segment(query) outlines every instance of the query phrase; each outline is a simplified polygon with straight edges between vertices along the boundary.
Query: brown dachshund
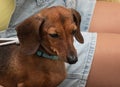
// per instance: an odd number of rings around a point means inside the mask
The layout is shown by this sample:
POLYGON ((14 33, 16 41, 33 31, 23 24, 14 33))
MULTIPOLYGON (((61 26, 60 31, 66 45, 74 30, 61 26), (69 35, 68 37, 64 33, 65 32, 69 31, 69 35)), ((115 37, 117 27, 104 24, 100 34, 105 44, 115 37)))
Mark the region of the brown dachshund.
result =
POLYGON ((55 87, 59 85, 65 78, 66 76, 66 72, 64 62, 66 62, 70 64, 73 64, 77 62, 77 54, 75 49, 73 45, 74 37, 76 38, 78 42, 83 43, 83 38, 80 32, 80 24, 81 18, 78 12, 72 9, 68 9, 60 6, 53 6, 55 7, 46 8, 34 15, 25 20, 16 28, 17 34, 20 44, 20 45, 13 44, 5 46, 1 46, 0 49, 0 85, 2 85, 5 87, 17 87, 17 84, 22 83, 23 83, 23 87, 55 87))

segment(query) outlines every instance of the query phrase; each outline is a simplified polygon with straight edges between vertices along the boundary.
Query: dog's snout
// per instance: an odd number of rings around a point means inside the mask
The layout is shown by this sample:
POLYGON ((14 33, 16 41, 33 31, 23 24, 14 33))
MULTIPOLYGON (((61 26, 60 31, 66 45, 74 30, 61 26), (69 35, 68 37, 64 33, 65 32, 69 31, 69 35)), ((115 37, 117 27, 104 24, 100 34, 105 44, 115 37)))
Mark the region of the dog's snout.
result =
POLYGON ((67 58, 67 62, 70 64, 75 64, 78 60, 77 56, 73 55, 69 55, 67 58))

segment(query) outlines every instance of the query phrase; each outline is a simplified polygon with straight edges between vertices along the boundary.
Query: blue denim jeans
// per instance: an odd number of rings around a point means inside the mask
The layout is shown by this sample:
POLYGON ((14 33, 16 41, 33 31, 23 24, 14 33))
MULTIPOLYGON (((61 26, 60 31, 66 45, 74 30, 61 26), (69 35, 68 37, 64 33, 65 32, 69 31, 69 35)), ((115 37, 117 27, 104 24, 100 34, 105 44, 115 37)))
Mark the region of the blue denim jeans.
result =
POLYGON ((76 48, 78 55, 78 62, 76 64, 72 65, 66 64, 67 76, 67 78, 61 83, 59 87, 85 87, 86 83, 88 77, 92 62, 94 54, 94 50, 95 50, 97 34, 95 33, 91 33, 87 32, 89 29, 90 22, 91 20, 95 5, 96 1, 94 0, 16 0, 16 8, 12 16, 8 29, 7 29, 4 31, 0 31, 0 37, 16 37, 16 33, 15 28, 18 24, 30 16, 36 13, 40 10, 46 7, 55 6, 57 5, 75 9, 80 13, 82 18, 80 27, 84 38, 84 44, 80 44, 75 40, 74 39, 74 44, 76 48))

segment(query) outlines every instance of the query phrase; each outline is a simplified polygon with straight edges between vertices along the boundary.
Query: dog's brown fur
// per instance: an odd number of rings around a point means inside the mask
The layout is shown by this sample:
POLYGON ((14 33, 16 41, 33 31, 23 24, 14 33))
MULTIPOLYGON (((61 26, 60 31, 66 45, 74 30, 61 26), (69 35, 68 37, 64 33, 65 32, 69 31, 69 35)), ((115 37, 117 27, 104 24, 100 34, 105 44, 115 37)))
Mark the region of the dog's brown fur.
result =
POLYGON ((0 85, 2 85, 5 87, 17 87, 18 82, 19 83, 23 83, 23 87, 55 87, 61 83, 65 78, 66 77, 66 73, 64 63, 65 62, 72 64, 76 62, 77 62, 77 54, 75 49, 73 45, 73 35, 79 42, 83 43, 83 38, 80 32, 80 26, 79 26, 81 19, 79 13, 72 9, 68 9, 60 6, 56 6, 56 7, 47 8, 42 10, 41 12, 34 15, 30 17, 21 23, 16 29, 18 38, 19 38, 20 44, 21 45, 11 44, 13 45, 4 46, 0 47, 0 85), (58 55, 60 59, 56 60, 48 59, 40 57, 36 55, 37 50, 40 50, 50 55, 58 55))

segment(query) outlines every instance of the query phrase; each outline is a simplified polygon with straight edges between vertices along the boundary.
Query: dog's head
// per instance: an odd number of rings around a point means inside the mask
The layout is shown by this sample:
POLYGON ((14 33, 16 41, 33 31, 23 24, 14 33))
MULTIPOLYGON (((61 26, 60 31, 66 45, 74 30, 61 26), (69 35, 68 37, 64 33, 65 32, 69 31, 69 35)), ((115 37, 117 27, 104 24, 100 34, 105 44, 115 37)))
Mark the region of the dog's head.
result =
POLYGON ((80 32, 80 27, 81 17, 79 13, 73 9, 68 9, 63 7, 57 6, 55 7, 47 8, 42 10, 41 12, 30 17, 24 21, 16 28, 18 37, 20 42, 20 46, 21 52, 25 53, 23 54, 32 55, 34 54, 38 51, 36 50, 41 50, 51 55, 55 55, 59 56, 59 60, 61 60, 69 63, 72 64, 76 62, 77 62, 77 54, 75 49, 73 45, 74 37, 75 37, 78 42, 83 43, 84 41, 82 36, 80 32))

